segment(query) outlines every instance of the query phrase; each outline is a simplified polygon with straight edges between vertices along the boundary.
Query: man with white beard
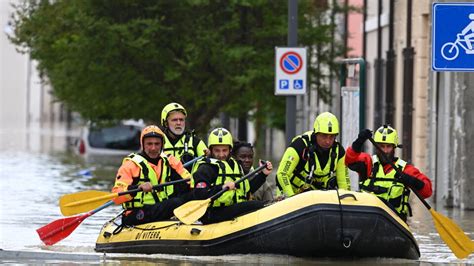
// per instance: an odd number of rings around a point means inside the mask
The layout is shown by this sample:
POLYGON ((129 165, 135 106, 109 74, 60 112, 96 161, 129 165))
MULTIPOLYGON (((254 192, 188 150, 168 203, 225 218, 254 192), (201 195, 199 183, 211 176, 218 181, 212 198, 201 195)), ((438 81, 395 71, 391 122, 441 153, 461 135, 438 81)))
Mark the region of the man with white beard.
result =
POLYGON ((186 121, 187 113, 184 107, 177 103, 169 103, 163 108, 161 116, 161 124, 166 137, 164 148, 164 153, 170 154, 179 159, 184 163, 189 161, 196 157, 204 155, 207 149, 206 144, 199 138, 195 135, 193 131, 189 132, 186 131, 186 121))

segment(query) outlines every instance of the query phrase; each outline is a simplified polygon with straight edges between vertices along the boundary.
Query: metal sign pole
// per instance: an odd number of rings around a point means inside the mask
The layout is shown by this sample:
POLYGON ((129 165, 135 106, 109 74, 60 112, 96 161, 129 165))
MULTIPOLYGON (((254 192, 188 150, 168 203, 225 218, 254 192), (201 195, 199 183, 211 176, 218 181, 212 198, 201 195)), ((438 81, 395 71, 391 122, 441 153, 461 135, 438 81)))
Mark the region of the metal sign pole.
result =
MULTIPOLYGON (((341 142, 346 149, 356 138, 361 129, 365 128, 365 63, 364 59, 360 58, 351 58, 349 59, 344 59, 336 61, 341 64, 340 73, 341 101, 341 115, 340 119, 342 127, 341 136, 341 142), (352 85, 346 86, 346 80, 348 76, 353 78, 354 69, 357 64, 359 65, 359 87, 351 86, 352 85), (346 70, 346 65, 350 65, 349 72, 349 76, 346 70)), ((350 171, 351 188, 354 190, 358 190, 359 186, 359 180, 358 176, 355 172, 350 171)))
POLYGON ((340 85, 341 87, 345 86, 346 73, 345 69, 345 65, 350 64, 359 64, 359 82, 360 92, 359 115, 359 128, 361 129, 365 128, 365 109, 366 87, 366 83, 365 79, 366 75, 366 71, 365 60, 362 58, 349 58, 347 59, 336 60, 338 61, 336 62, 341 64, 341 68, 340 85))

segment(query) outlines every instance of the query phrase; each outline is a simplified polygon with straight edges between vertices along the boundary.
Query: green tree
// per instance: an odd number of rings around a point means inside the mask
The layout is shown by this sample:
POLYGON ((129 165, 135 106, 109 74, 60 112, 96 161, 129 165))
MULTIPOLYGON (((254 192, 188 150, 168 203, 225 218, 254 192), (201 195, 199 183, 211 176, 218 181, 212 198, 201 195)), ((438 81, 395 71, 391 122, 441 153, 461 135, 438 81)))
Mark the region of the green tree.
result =
MULTIPOLYGON (((266 124, 284 129, 284 97, 273 97, 274 83, 274 46, 286 46, 287 32, 287 0, 184 0, 180 1, 118 0, 87 0, 65 1, 32 0, 16 6, 16 12, 12 16, 16 35, 11 39, 21 51, 31 53, 31 57, 39 62, 38 67, 44 81, 52 85, 54 95, 71 109, 92 120, 109 119, 141 118, 159 122, 161 108, 170 101, 177 101, 188 109, 191 126, 203 132, 219 111, 238 117, 253 109, 254 117, 266 124)), ((331 11, 326 1, 318 0, 299 1, 299 43, 309 47, 309 56, 317 57, 317 64, 311 64, 308 70, 310 87, 318 90, 326 100, 330 100, 330 91, 319 81, 327 76, 321 68, 332 69, 332 61, 327 52, 332 42, 331 33, 335 27, 330 22, 331 11)), ((336 47, 332 56, 340 55, 340 49, 336 47)))

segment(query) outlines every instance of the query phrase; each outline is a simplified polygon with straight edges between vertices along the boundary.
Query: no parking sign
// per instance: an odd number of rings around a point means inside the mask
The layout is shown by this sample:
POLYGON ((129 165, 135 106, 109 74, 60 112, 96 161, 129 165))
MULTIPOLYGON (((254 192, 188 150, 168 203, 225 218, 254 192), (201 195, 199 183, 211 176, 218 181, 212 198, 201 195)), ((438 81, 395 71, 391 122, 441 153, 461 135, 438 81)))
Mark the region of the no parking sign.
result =
POLYGON ((275 62, 276 68, 275 91, 275 95, 297 95, 306 93, 306 67, 307 69, 306 60, 306 48, 288 48, 276 47, 276 58, 275 62))

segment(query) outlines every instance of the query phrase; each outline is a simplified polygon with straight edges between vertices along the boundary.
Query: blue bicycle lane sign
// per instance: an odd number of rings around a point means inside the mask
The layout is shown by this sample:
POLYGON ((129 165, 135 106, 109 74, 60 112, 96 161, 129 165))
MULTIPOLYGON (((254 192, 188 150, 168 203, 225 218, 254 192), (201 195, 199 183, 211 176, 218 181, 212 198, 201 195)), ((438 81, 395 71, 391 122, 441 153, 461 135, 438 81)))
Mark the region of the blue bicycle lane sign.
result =
POLYGON ((433 3, 432 12, 433 16, 432 43, 432 69, 435 71, 474 71, 474 2, 469 3, 433 3))

